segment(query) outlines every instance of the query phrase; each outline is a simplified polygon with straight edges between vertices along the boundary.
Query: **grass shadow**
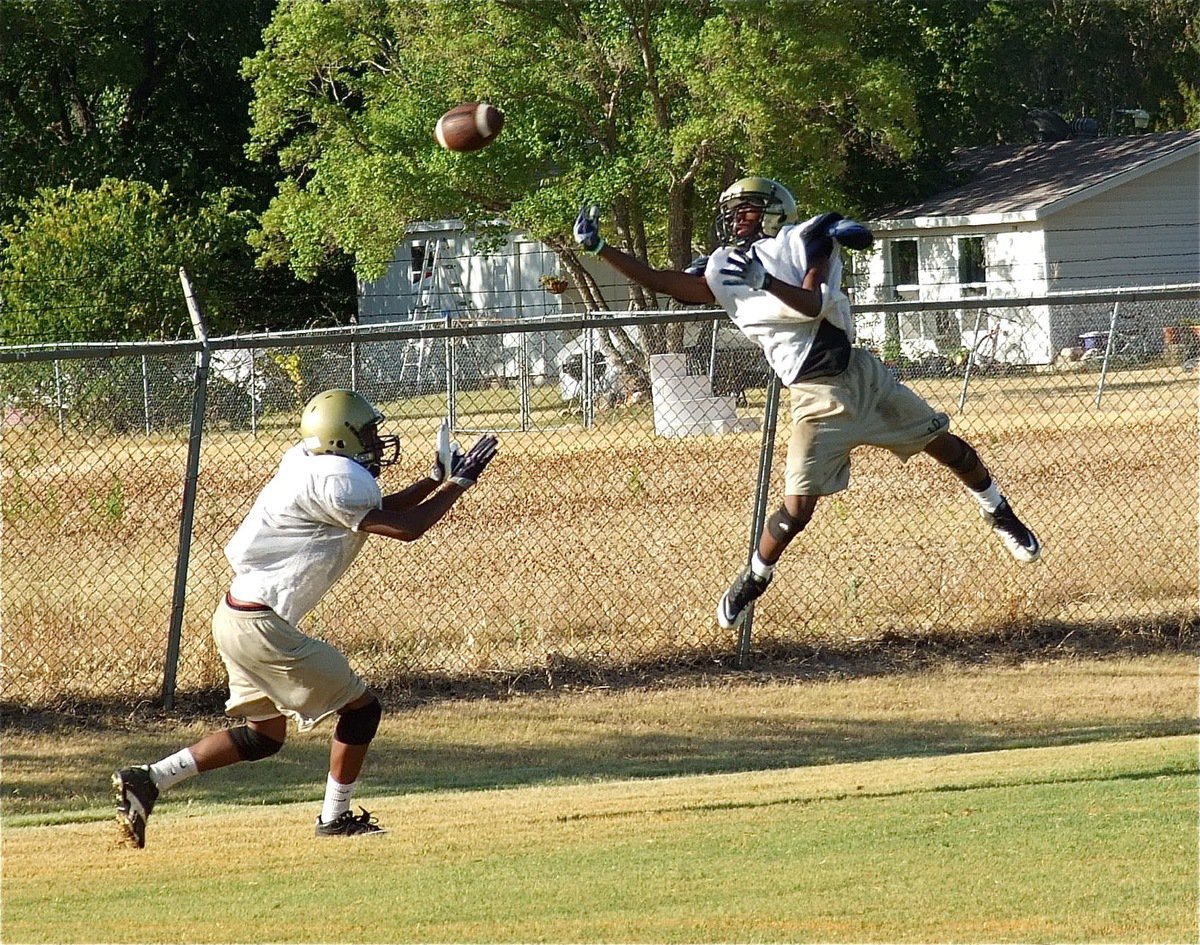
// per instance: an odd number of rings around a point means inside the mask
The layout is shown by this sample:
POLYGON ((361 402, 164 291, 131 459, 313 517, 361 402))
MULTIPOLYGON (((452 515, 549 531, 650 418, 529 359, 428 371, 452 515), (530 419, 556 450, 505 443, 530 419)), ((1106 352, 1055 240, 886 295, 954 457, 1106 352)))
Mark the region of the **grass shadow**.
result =
MULTIPOLYGON (((490 789, 570 781, 720 773, 1189 733, 1200 731, 1194 711, 1171 711, 1144 718, 1075 713, 1067 722, 1050 713, 1000 724, 986 717, 871 717, 848 706, 838 712, 809 713, 774 704, 769 710, 739 709, 735 688, 785 682, 803 685, 917 674, 940 666, 1003 667, 1028 661, 1079 660, 1196 652, 1197 620, 1132 627, 1044 625, 959 639, 891 636, 860 645, 827 648, 791 647, 758 650, 740 667, 734 653, 616 668, 562 665, 483 679, 413 678, 383 688, 387 715, 365 771, 363 796, 447 790, 490 789), (691 693, 731 689, 714 714, 689 718, 683 701, 677 715, 643 715, 618 701, 623 693, 690 700, 691 693), (605 698, 581 711, 576 703, 553 696, 602 691, 605 698)), ((70 812, 108 816, 108 774, 118 765, 153 760, 220 724, 221 693, 189 693, 171 714, 149 704, 78 704, 65 713, 6 706, 3 713, 6 816, 70 812)), ((261 764, 234 766, 185 783, 171 793, 171 803, 281 803, 319 799, 327 763, 329 725, 291 738, 282 753, 261 764)))

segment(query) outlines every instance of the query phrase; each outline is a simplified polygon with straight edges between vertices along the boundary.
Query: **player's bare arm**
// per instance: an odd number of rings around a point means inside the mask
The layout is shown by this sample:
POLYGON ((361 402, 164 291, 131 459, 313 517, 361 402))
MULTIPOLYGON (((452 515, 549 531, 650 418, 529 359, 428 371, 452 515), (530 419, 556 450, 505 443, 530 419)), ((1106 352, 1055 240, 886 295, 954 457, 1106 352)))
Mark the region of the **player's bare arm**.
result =
MULTIPOLYGON (((498 447, 498 440, 493 434, 485 434, 467 452, 455 454, 449 476, 444 482, 432 475, 415 483, 407 489, 384 497, 380 508, 367 513, 359 524, 359 531, 404 541, 414 541, 421 537, 444 516, 465 491, 474 485, 480 475, 495 457, 498 447)), ((435 471, 439 463, 435 460, 435 471)))
POLYGON ((430 477, 426 477, 399 491, 383 496, 382 501, 382 509, 387 511, 404 512, 412 509, 424 500, 438 488, 440 482, 430 477))
POLYGON ((407 542, 419 539, 434 525, 443 518, 465 490, 461 487, 450 484, 415 506, 402 510, 385 508, 369 511, 359 524, 359 531, 407 542))
POLYGON ((599 232, 599 208, 595 205, 585 205, 580 211, 574 226, 574 237, 582 250, 603 259, 619 272, 631 280, 658 293, 666 294, 683 303, 706 305, 715 304, 715 298, 703 276, 676 270, 662 270, 651 267, 640 260, 607 244, 599 232))
POLYGON ((773 277, 764 288, 789 307, 804 316, 811 318, 818 317, 823 306, 822 284, 826 281, 829 270, 829 256, 815 261, 807 270, 801 287, 773 277))
POLYGON ((660 270, 651 267, 634 257, 607 244, 596 254, 628 278, 653 291, 667 295, 683 303, 702 305, 715 304, 715 299, 703 275, 692 274, 674 270, 660 270))
POLYGON ((818 257, 805 273, 800 286, 794 285, 768 271, 753 248, 745 249, 739 247, 730 251, 719 271, 723 286, 741 286, 771 294, 782 301, 801 319, 812 320, 819 316, 823 306, 822 284, 828 276, 830 263, 829 257, 818 257))

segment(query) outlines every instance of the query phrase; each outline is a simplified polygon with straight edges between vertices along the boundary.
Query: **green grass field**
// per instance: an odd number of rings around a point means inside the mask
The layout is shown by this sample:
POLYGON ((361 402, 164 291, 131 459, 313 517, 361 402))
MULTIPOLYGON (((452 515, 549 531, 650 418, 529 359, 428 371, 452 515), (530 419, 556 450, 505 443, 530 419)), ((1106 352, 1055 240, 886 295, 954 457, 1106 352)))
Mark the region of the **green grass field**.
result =
POLYGON ((560 691, 495 700, 442 700, 386 715, 359 797, 392 832, 350 841, 315 839, 310 832, 322 788, 327 729, 293 739, 277 759, 194 778, 159 802, 143 852, 117 846, 107 795, 107 774, 119 762, 152 760, 205 729, 198 721, 6 733, 3 745, 3 941, 40 942, 762 941, 1029 942, 1188 942, 1197 941, 1197 664, 1192 653, 1150 656, 965 666, 952 663, 917 673, 814 679, 745 674, 695 676, 636 689, 560 691))

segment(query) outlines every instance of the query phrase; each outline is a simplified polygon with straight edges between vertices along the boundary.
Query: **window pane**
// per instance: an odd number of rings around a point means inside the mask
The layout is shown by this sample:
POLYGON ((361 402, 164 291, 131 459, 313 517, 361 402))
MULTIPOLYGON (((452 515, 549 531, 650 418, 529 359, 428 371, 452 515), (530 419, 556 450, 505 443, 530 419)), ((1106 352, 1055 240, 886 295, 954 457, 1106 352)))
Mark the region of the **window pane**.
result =
POLYGON ((893 285, 914 285, 919 283, 918 269, 917 240, 896 240, 891 242, 891 257, 893 281, 893 285))
POLYGON ((958 239, 958 274, 960 283, 982 283, 986 281, 986 269, 984 255, 984 244, 982 236, 958 239))

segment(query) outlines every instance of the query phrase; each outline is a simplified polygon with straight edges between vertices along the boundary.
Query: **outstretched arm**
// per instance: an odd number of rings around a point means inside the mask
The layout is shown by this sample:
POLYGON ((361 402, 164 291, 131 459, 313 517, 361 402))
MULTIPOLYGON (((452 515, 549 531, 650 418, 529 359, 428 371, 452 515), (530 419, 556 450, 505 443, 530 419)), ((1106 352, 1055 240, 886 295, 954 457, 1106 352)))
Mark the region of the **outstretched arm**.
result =
POLYGON ((714 304, 715 299, 703 275, 692 274, 676 270, 661 270, 651 267, 634 257, 606 243, 599 233, 598 223, 599 209, 596 205, 585 205, 580 212, 574 225, 574 238, 583 251, 600 257, 629 279, 655 292, 669 295, 681 302, 695 304, 714 304))
POLYGON ((404 541, 412 541, 420 538, 435 524, 440 521, 466 490, 473 486, 497 453, 498 442, 493 434, 485 434, 464 454, 457 454, 449 478, 441 489, 437 488, 442 484, 430 477, 419 481, 401 492, 384 497, 381 508, 369 511, 360 522, 358 527, 360 531, 404 541))
POLYGON ((680 302, 703 305, 715 304, 715 299, 703 275, 697 275, 675 270, 661 270, 650 267, 638 259, 605 243, 597 255, 628 278, 656 292, 669 295, 680 302))

